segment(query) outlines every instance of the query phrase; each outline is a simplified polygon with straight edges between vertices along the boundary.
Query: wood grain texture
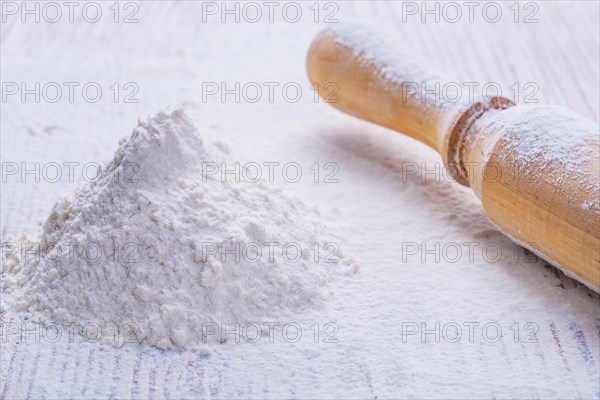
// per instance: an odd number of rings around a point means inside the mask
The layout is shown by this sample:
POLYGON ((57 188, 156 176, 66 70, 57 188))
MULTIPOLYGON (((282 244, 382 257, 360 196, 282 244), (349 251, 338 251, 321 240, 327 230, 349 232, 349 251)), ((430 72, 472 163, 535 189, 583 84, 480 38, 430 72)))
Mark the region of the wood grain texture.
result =
MULTIPOLYGON (((494 277, 518 293, 531 295, 508 311, 499 306, 500 314, 476 307, 480 300, 476 297, 460 303, 446 293, 431 294, 432 284, 419 287, 403 279, 396 263, 376 255, 367 269, 376 271, 381 264, 398 276, 360 299, 343 298, 362 319, 350 321, 342 328, 339 344, 302 346, 291 343, 227 344, 210 357, 186 351, 165 352, 131 345, 128 350, 69 339, 65 332, 59 341, 37 340, 35 335, 8 334, 12 316, 3 315, 0 348, 0 399, 46 398, 391 398, 406 397, 469 398, 598 398, 599 391, 600 331, 597 317, 585 313, 599 301, 583 293, 560 298, 570 312, 532 317, 530 311, 551 302, 555 292, 541 296, 529 286, 517 285, 531 269, 489 265, 494 277), (506 339, 498 342, 398 343, 398 326, 413 314, 448 320, 505 322, 506 339), (440 315, 419 309, 419 294, 450 306, 448 314, 440 315), (524 343, 526 317, 537 321, 537 341, 524 343), (406 298, 393 312, 378 314, 378 304, 406 298), (519 322, 520 342, 512 341, 514 322, 519 322), (438 367, 450 374, 439 376, 438 367)), ((166 105, 176 106, 182 98, 198 105, 199 82, 228 80, 305 81, 304 61, 311 39, 326 24, 314 24, 306 1, 304 11, 308 17, 299 24, 239 24, 201 23, 200 2, 140 1, 140 24, 22 24, 14 19, 0 25, 0 73, 4 79, 91 80, 101 70, 115 83, 137 78, 144 93, 139 105, 85 105, 62 109, 41 105, 30 112, 1 103, 2 161, 101 161, 112 155, 119 138, 129 132, 137 117, 143 118, 166 105), (72 112, 83 114, 85 126, 69 126, 72 112), (53 61, 50 71, 37 65, 40 59, 53 61), (282 57, 289 61, 285 68, 273 68, 282 57), (51 122, 57 124, 53 134, 46 133, 51 122), (118 48, 119 58, 110 52, 118 48)), ((403 22, 402 3, 394 1, 338 1, 340 23, 352 19, 388 30, 391 41, 418 54, 454 82, 499 83, 506 97, 513 98, 510 86, 520 88, 517 100, 563 105, 597 122, 600 116, 600 27, 598 2, 538 1, 537 24, 514 23, 508 18, 494 24, 483 21, 451 23, 421 22, 419 15, 403 22)), ((42 185, 11 184, 2 186, 2 237, 32 231, 58 198, 75 186, 59 183, 42 185)), ((306 125, 326 108, 320 103, 318 108, 254 108, 256 120, 272 119, 292 129, 289 136, 306 134, 292 130, 306 125)), ((391 175, 400 159, 384 152, 393 167, 361 164, 382 154, 382 150, 356 140, 364 157, 355 163, 391 175)), ((236 104, 219 114, 200 103, 201 128, 208 131, 217 118, 232 120, 237 118, 236 104)), ((557 281, 568 293, 580 289, 553 268, 539 268, 549 282, 557 281)), ((265 148, 282 129, 259 126, 265 148)), ((391 210, 400 209, 404 193, 399 190, 382 200, 392 202, 391 210)), ((381 223, 377 230, 407 229, 390 214, 390 224, 381 223)), ((468 266, 456 279, 469 280, 479 272, 468 266)), ((455 199, 427 199, 437 205, 454 204, 455 199)), ((229 140, 231 133, 217 126, 215 135, 229 140)), ((241 145, 253 139, 250 131, 236 138, 241 145)), ((350 208, 360 225, 364 210, 350 208)), ((347 199, 361 194, 349 184, 347 199)), ((374 244, 359 237, 364 248, 374 244)), ((429 192, 433 185, 414 190, 429 192)), ((397 177, 397 186, 408 186, 397 177)), ((374 190, 368 184, 359 190, 374 190)), ((477 294, 476 284, 468 288, 477 294)))

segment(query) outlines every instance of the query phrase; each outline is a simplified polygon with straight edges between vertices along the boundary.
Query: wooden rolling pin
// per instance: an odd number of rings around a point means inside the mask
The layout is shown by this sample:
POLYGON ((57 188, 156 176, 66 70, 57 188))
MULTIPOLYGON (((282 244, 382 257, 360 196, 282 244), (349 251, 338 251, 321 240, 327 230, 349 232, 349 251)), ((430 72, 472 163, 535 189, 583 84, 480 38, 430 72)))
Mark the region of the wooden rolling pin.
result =
POLYGON ((397 52, 374 34, 356 26, 324 30, 314 40, 307 55, 307 69, 310 80, 325 100, 341 111, 402 133, 420 141, 439 152, 450 175, 461 184, 471 187, 482 203, 489 220, 513 240, 560 268, 568 275, 582 282, 597 292, 600 285, 600 138, 599 125, 561 107, 516 105, 504 97, 460 99, 447 91, 454 85, 446 85, 435 75, 423 70, 421 64, 397 52), (446 93, 431 94, 435 87, 446 89, 446 93))

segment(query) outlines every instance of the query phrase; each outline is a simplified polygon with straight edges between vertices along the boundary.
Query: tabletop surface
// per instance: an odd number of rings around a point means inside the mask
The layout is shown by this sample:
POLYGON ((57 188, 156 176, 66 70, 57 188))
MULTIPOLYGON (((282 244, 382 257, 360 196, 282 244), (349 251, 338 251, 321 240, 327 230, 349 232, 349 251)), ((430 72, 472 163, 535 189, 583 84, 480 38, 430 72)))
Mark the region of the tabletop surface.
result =
MULTIPOLYGON (((600 13, 598 2, 477 2, 469 22, 469 8, 457 2, 460 17, 443 3, 382 1, 300 2, 301 18, 291 23, 278 12, 288 3, 280 3, 269 22, 264 4, 259 22, 240 4, 240 22, 225 14, 208 12, 202 2, 143 1, 124 3, 116 16, 111 2, 99 2, 103 15, 95 24, 84 20, 77 9, 72 23, 65 7, 59 22, 20 20, 20 10, 1 24, 1 82, 59 82, 98 83, 105 91, 101 101, 22 101, 15 96, 1 103, 2 164, 77 162, 81 164, 107 161, 138 120, 167 107, 185 106, 202 133, 225 140, 240 158, 247 161, 294 160, 307 167, 318 161, 338 163, 340 182, 334 185, 310 182, 280 183, 285 189, 340 221, 347 233, 343 246, 361 268, 359 273, 342 282, 331 282, 332 301, 324 309, 312 310, 280 323, 296 322, 306 329, 304 338, 296 343, 284 340, 221 344, 209 355, 186 351, 161 351, 141 345, 105 346, 63 333, 56 341, 26 325, 11 311, 3 313, 0 398, 189 398, 193 397, 430 398, 516 397, 599 398, 600 308, 599 297, 541 261, 527 264, 528 254, 489 225, 475 196, 468 189, 440 180, 405 179, 403 166, 412 163, 422 170, 440 163, 437 154, 412 140, 342 114, 315 100, 304 71, 306 52, 313 36, 329 24, 359 21, 385 31, 390 42, 419 57, 466 90, 469 82, 522 103, 543 103, 563 105, 597 122, 600 117, 600 13), (493 241, 508 254, 485 269, 476 264, 409 265, 400 259, 398 243, 493 241), (303 90, 300 101, 225 102, 201 97, 205 82, 260 82, 297 83, 303 90), (501 327, 501 340, 467 339, 466 331, 459 342, 402 336, 400 329, 406 322, 433 329, 435 323, 501 327), (332 322, 339 327, 336 344, 312 339, 308 326, 332 322), (115 99, 114 83, 122 90, 115 99), (435 232, 452 232, 452 239, 435 232), (435 10, 428 15, 420 6, 435 10), (138 102, 124 102, 127 95, 138 102)), ((56 200, 85 181, 78 168, 73 179, 36 182, 27 176, 2 178, 2 241, 34 232, 56 200)))

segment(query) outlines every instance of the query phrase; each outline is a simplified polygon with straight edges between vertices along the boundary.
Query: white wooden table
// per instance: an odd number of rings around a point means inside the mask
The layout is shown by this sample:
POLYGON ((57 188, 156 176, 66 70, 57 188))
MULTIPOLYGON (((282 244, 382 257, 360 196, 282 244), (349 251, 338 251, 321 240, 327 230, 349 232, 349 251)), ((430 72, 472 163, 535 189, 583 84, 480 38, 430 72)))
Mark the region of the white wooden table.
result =
MULTIPOLYGON (((111 2, 100 2, 104 13, 99 23, 27 23, 9 14, 1 26, 1 82, 99 81, 108 95, 98 103, 1 102, 2 162, 102 161, 111 157, 119 138, 129 133, 139 116, 143 118, 167 106, 185 105, 202 132, 232 142, 232 148, 248 160, 336 161, 340 166, 341 183, 333 187, 305 184, 290 187, 297 195, 327 210, 335 207, 347 227, 349 239, 344 248, 361 265, 361 273, 346 284, 333 287, 334 301, 325 309, 303 313, 301 323, 336 321, 340 326, 339 343, 226 343, 210 356, 184 351, 160 351, 142 346, 106 347, 62 336, 56 343, 6 330, 14 314, 5 314, 0 359, 1 382, 0 398, 272 398, 291 397, 314 398, 467 398, 510 397, 599 398, 600 326, 598 297, 564 279, 542 263, 530 266, 508 260, 481 271, 472 266, 411 269, 380 249, 383 243, 430 239, 437 226, 455 226, 456 240, 467 241, 478 235, 495 240, 504 248, 523 253, 489 226, 472 194, 445 183, 400 182, 398 165, 403 162, 436 162, 436 155, 412 141, 347 117, 313 101, 304 73, 304 57, 312 36, 324 26, 324 16, 333 10, 340 24, 352 18, 388 31, 391 41, 416 52, 453 81, 500 87, 504 95, 520 102, 536 101, 566 106, 598 122, 600 115, 600 38, 599 3, 595 1, 501 2, 502 17, 498 23, 487 22, 481 12, 487 3, 477 3, 473 23, 468 21, 468 7, 458 1, 463 16, 453 24, 454 14, 432 15, 412 12, 424 2, 352 1, 320 3, 319 23, 314 22, 312 2, 302 2, 303 18, 292 24, 276 16, 276 23, 223 22, 210 14, 204 23, 201 2, 139 1, 118 16, 137 9, 138 24, 114 23, 111 2), (225 104, 201 100, 202 82, 300 82, 306 93, 298 103, 225 104), (502 326, 504 337, 500 342, 402 342, 399 329, 404 321, 495 322, 502 326), (109 85, 136 82, 138 103, 114 102, 109 85), (536 343, 513 340, 512 333, 531 321, 538 327, 536 343), (445 203, 459 207, 468 220, 460 220, 438 210, 445 203), (424 211, 404 216, 402 206, 418 202, 424 211), (381 200, 369 205, 360 198, 367 191, 376 191, 381 200), (500 295, 508 286, 515 295, 500 295)), ((40 183, 9 180, 2 187, 2 239, 34 230, 58 197, 82 182, 78 175, 74 182, 40 183)))

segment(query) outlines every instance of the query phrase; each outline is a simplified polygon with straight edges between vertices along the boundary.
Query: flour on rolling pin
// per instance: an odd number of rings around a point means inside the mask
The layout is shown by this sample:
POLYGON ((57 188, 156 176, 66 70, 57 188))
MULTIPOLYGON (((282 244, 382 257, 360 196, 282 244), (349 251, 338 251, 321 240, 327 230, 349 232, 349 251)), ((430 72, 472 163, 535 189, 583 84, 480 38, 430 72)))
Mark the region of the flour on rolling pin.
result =
MULTIPOLYGON (((540 159, 545 163, 560 163, 573 179, 587 179, 587 175, 582 173, 583 164, 593 153, 587 144, 600 141, 600 135, 597 125, 561 107, 545 106, 521 106, 501 112, 491 112, 476 121, 476 125, 492 125, 498 129, 505 128, 513 139, 511 146, 518 146, 519 160, 518 167, 526 171, 534 160, 540 159)), ((430 70, 423 61, 412 55, 403 55, 401 49, 385 40, 381 33, 373 30, 362 24, 341 24, 324 30, 323 34, 330 35, 340 44, 351 49, 361 61, 371 63, 384 78, 383 82, 393 82, 399 84, 419 85, 426 82, 441 82, 441 77, 430 70)), ((590 208, 600 213, 600 195, 581 204, 581 208, 590 208)), ((600 191, 600 182, 591 180, 582 184, 600 191)), ((453 103, 437 102, 438 107, 452 107, 453 103)), ((454 98, 449 93, 448 98, 454 98)))
MULTIPOLYGON (((594 151, 589 145, 594 143, 599 144, 600 136, 597 125, 561 107, 551 106, 522 106, 510 108, 501 112, 492 112, 485 114, 475 122, 475 130, 497 131, 502 130, 506 132, 508 145, 516 156, 515 173, 521 173, 524 177, 528 174, 535 174, 528 179, 543 179, 554 180, 559 190, 565 179, 580 181, 581 186, 596 192, 596 197, 583 200, 578 206, 582 208, 591 210, 598 214, 600 213, 600 182, 584 172, 593 160, 594 151), (561 174, 553 176, 548 170, 551 165, 560 165, 561 174), (536 176, 542 172, 548 172, 547 176, 536 176)), ((569 192, 564 195, 569 196, 569 192)))
POLYGON ((470 187, 481 201, 486 215, 491 222, 518 243, 528 248, 596 291, 600 291, 600 201, 599 197, 600 163, 599 128, 597 124, 561 107, 544 105, 534 106, 519 105, 501 96, 483 97, 454 102, 451 96, 430 96, 430 88, 436 88, 442 81, 409 53, 401 54, 381 36, 357 25, 323 30, 314 40, 307 55, 307 70, 309 78, 323 97, 328 96, 324 84, 331 81, 337 84, 336 101, 328 103, 341 111, 407 135, 427 145, 439 153, 449 173, 458 183, 470 187))
MULTIPOLYGON (((581 174, 582 162, 591 155, 592 151, 586 144, 600 140, 596 125, 572 112, 559 107, 545 106, 538 107, 534 106, 526 107, 521 106, 516 108, 510 108, 507 112, 491 113, 478 120, 477 124, 494 124, 500 128, 510 126, 509 134, 515 138, 513 145, 519 146, 520 160, 519 166, 525 170, 532 161, 540 156, 545 163, 562 163, 574 179, 580 176, 585 180, 585 174, 581 174), (527 135, 520 135, 526 132, 532 132, 527 135)), ((385 40, 380 33, 360 24, 341 24, 327 29, 323 33, 332 36, 340 44, 353 50, 357 58, 374 65, 384 78, 383 82, 393 82, 399 84, 420 85, 425 82, 442 82, 441 77, 430 70, 424 61, 416 58, 413 54, 403 55, 402 50, 385 40)), ((580 205, 584 208, 591 208, 600 212, 600 195, 592 201, 586 201, 580 205)), ((593 181, 581 183, 592 186, 600 190, 600 182, 593 181)), ((452 103, 439 102, 435 104, 440 107, 453 107, 452 103)), ((446 97, 453 99, 452 93, 446 93, 446 97)), ((448 90, 452 89, 453 85, 448 85, 448 90)))
MULTIPOLYGON (((382 82, 413 85, 413 90, 421 90, 420 86, 424 81, 435 82, 441 82, 441 76, 428 67, 426 62, 412 54, 408 56, 406 50, 395 43, 391 43, 378 32, 360 23, 346 23, 336 25, 324 30, 323 34, 329 35, 335 38, 336 42, 353 50, 357 58, 376 67, 380 75, 385 78, 382 82)), ((444 88, 446 94, 449 98, 460 97, 452 91, 456 89, 452 84, 444 88)), ((389 90, 395 89, 394 85, 388 85, 389 90)))
POLYGON ((332 238, 322 234, 324 229, 317 211, 260 181, 224 180, 220 174, 208 174, 205 165, 227 163, 231 169, 229 150, 221 143, 212 143, 201 137, 188 116, 181 109, 170 113, 160 113, 146 122, 140 122, 129 139, 124 139, 99 179, 56 203, 39 237, 32 239, 46 249, 38 259, 13 257, 3 269, 4 298, 2 304, 27 313, 29 318, 44 323, 68 324, 79 321, 99 323, 102 333, 114 334, 104 326, 133 324, 137 339, 159 348, 179 347, 209 349, 204 343, 219 341, 219 335, 202 337, 205 323, 231 324, 274 319, 282 311, 296 311, 321 304, 327 280, 355 270, 351 262, 339 251, 334 256, 338 263, 327 262, 311 253, 311 245, 330 242, 332 238), (288 244, 295 248, 284 252, 281 246, 288 244))

